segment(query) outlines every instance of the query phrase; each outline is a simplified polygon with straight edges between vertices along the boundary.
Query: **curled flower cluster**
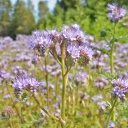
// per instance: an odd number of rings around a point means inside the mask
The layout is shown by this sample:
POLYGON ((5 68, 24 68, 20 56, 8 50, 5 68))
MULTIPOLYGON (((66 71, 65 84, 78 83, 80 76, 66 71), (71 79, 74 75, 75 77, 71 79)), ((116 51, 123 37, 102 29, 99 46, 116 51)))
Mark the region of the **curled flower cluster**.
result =
POLYGON ((125 94, 126 93, 128 92, 128 79, 123 79, 119 78, 117 79, 113 79, 111 82, 114 87, 113 91, 112 92, 114 95, 114 97, 118 97, 119 98, 123 101, 126 99, 125 94))
POLYGON ((94 103, 98 103, 96 104, 98 105, 100 109, 105 110, 108 105, 104 100, 103 102, 103 96, 100 94, 96 95, 95 94, 92 98, 92 100, 94 103))
POLYGON ((118 5, 116 4, 109 4, 107 5, 108 13, 108 18, 110 18, 112 22, 117 22, 122 18, 124 17, 126 13, 126 9, 122 7, 118 7, 118 5))
POLYGON ((9 118, 14 115, 15 112, 13 110, 10 106, 6 106, 8 107, 4 108, 1 114, 2 114, 2 117, 7 118, 9 118))
POLYGON ((20 97, 19 96, 22 92, 24 90, 33 91, 33 93, 36 89, 37 91, 37 89, 41 84, 42 86, 42 82, 38 82, 35 78, 31 78, 26 75, 22 75, 18 76, 15 80, 14 79, 12 85, 15 89, 15 91, 16 97, 20 97))
POLYGON ((102 77, 102 78, 96 80, 96 82, 95 86, 97 86, 99 88, 103 88, 107 83, 108 85, 108 80, 102 77))
POLYGON ((61 58, 61 54, 64 49, 65 57, 65 61, 69 64, 68 62, 72 63, 75 60, 81 57, 85 58, 84 63, 88 63, 92 58, 93 52, 89 45, 92 40, 91 40, 87 38, 91 38, 83 32, 78 24, 74 23, 70 26, 66 26, 68 25, 63 26, 61 33, 56 30, 38 31, 34 31, 30 39, 30 45, 32 49, 36 49, 34 50, 39 54, 46 51, 46 49, 49 49, 50 53, 55 57, 53 58, 59 59, 61 58))

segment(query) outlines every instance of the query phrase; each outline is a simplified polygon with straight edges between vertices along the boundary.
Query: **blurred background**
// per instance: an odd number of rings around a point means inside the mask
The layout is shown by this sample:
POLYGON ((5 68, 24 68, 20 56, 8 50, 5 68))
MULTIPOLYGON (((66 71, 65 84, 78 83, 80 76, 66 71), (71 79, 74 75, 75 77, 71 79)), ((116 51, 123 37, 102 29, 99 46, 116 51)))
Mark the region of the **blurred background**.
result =
MULTIPOLYGON (((107 17, 107 11, 106 7, 108 3, 116 3, 119 5, 123 5, 127 10, 128 8, 128 0, 46 0, 0 0, 0 36, 11 36, 14 40, 17 34, 31 34, 31 31, 41 29, 39 30, 50 29, 59 28, 63 26, 63 24, 70 24, 74 22, 78 23, 87 34, 93 35, 96 39, 100 39, 101 38, 99 32, 101 29, 106 28, 112 29, 114 25, 110 23, 110 21, 107 17)), ((128 16, 125 17, 125 18, 121 20, 120 24, 118 26, 118 35, 126 35, 128 32, 128 16)), ((124 40, 121 41, 124 42, 124 40)))

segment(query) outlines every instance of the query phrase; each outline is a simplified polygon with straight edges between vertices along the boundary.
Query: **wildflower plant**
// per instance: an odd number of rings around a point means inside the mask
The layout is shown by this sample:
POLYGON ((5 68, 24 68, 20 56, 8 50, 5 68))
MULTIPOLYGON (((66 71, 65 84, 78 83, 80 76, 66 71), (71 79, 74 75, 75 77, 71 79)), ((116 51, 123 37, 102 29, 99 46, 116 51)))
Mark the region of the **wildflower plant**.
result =
MULTIPOLYGON (((59 64, 61 68, 62 76, 62 85, 63 85, 62 90, 62 94, 61 113, 61 118, 65 120, 65 107, 66 87, 68 79, 68 75, 71 69, 74 65, 75 63, 79 63, 79 64, 84 66, 88 64, 91 60, 93 55, 93 51, 90 46, 90 43, 88 39, 88 35, 85 34, 82 30, 78 24, 74 23, 72 25, 68 26, 69 25, 64 25, 61 31, 59 32, 56 30, 39 31, 35 31, 33 32, 30 40, 30 44, 31 48, 35 50, 35 52, 39 55, 43 55, 47 53, 50 53, 59 64)), ((64 127, 64 125, 61 126, 64 127)))
MULTIPOLYGON (((70 25, 64 25, 61 29, 45 30, 41 31, 39 30, 33 31, 31 36, 17 36, 15 41, 9 41, 9 44, 0 42, 0 61, 1 59, 0 68, 0 92, 1 102, 5 108, 1 113, 2 119, 6 118, 10 121, 5 125, 4 121, 2 126, 18 127, 19 125, 22 127, 44 127, 58 127, 61 125, 62 128, 67 127, 73 128, 78 126, 82 128, 85 127, 116 127, 116 119, 122 116, 127 119, 127 106, 126 102, 128 90, 128 72, 123 73, 121 74, 119 70, 121 69, 125 70, 127 66, 128 44, 122 44, 118 43, 118 40, 124 37, 117 37, 117 26, 126 14, 126 9, 115 4, 108 4, 107 7, 108 13, 108 17, 114 28, 112 31, 108 28, 101 30, 100 35, 104 40, 97 43, 91 43, 97 40, 83 32, 81 28, 78 24, 74 23, 70 25), (6 107, 8 103, 15 109, 16 115, 10 107, 6 107), (12 88, 7 84, 11 84, 14 90, 15 98, 13 94, 11 95, 12 88), (117 110, 122 108, 123 114, 117 110), (90 63, 92 59, 92 63, 86 68, 86 65, 90 63), (29 46, 25 41, 29 39, 29 46), (97 73, 99 73, 105 77, 100 77, 97 73), (16 121, 18 116, 21 122, 16 121), (10 52, 6 58, 6 52, 10 52), (34 75, 38 77, 39 81, 34 77, 34 75), (22 60, 25 64, 21 65, 22 60), (49 63, 53 62, 52 65, 48 65, 49 63), (97 58, 93 60, 93 56, 97 58), (15 120, 15 124, 11 122, 15 120), (99 72, 96 73, 94 69, 99 72), (120 106, 117 104, 122 103, 120 106), (107 116, 107 122, 106 119, 106 114, 107 116), (2 60, 3 55, 4 59, 2 60)), ((128 124, 122 117, 118 122, 120 127, 124 127, 128 124)), ((4 42, 8 42, 7 38, 4 42)), ((4 39, 1 37, 0 41, 4 39)))
POLYGON ((110 64, 109 63, 110 67, 110 71, 108 79, 111 81, 111 86, 112 84, 111 88, 111 90, 113 86, 114 88, 111 92, 111 101, 110 106, 112 106, 109 115, 106 127, 107 128, 109 125, 110 120, 115 121, 115 117, 114 108, 117 102, 117 98, 118 98, 123 101, 127 98, 125 98, 125 94, 127 91, 127 80, 121 79, 116 79, 117 75, 115 72, 114 63, 115 44, 115 42, 117 42, 120 38, 121 37, 116 37, 116 27, 120 20, 125 16, 127 11, 126 10, 125 8, 121 7, 120 8, 117 4, 111 3, 113 4, 108 4, 107 7, 108 13, 108 17, 110 20, 112 24, 113 22, 114 26, 114 31, 113 31, 108 28, 101 30, 100 35, 102 37, 105 39, 109 48, 107 49, 103 48, 99 48, 93 47, 96 49, 108 55, 110 64), (110 41, 109 40, 108 42, 106 38, 108 34, 112 35, 110 41))

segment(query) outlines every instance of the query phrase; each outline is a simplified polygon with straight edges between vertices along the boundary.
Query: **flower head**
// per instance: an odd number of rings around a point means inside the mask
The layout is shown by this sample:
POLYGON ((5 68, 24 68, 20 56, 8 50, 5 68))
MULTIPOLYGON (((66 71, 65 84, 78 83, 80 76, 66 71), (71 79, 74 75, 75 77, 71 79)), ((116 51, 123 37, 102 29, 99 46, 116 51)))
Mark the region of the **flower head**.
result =
POLYGON ((10 106, 6 106, 8 107, 4 108, 1 114, 2 114, 2 117, 7 118, 9 118, 14 115, 15 112, 13 110, 10 106))
POLYGON ((74 23, 70 26, 66 25, 63 27, 61 32, 57 32, 56 30, 38 31, 34 31, 30 39, 30 44, 31 48, 35 49, 38 54, 39 55, 43 55, 39 53, 43 53, 47 50, 45 49, 50 49, 48 50, 54 57, 54 58, 59 59, 61 58, 61 54, 63 50, 65 60, 67 65, 68 65, 69 60, 71 65, 74 64, 75 60, 76 60, 81 57, 82 57, 82 60, 84 60, 84 64, 87 64, 92 58, 93 52, 91 48, 89 47, 90 43, 93 39, 84 33, 78 24, 74 23))
POLYGON ((111 82, 114 87, 114 90, 113 88, 112 92, 114 96, 114 97, 118 97, 119 98, 123 101, 126 99, 125 94, 126 93, 128 92, 128 79, 123 79, 119 78, 117 79, 113 79, 111 82))
POLYGON ((108 13, 108 18, 110 18, 112 22, 117 22, 122 18, 124 17, 126 13, 126 9, 122 7, 118 7, 118 5, 116 4, 109 4, 107 5, 108 13))
POLYGON ((35 78, 28 77, 28 76, 24 74, 19 76, 14 80, 13 79, 13 84, 12 85, 15 89, 15 91, 16 97, 20 97, 19 96, 22 92, 24 90, 33 91, 33 93, 36 89, 37 91, 37 89, 41 84, 42 86, 42 82, 38 82, 35 78))

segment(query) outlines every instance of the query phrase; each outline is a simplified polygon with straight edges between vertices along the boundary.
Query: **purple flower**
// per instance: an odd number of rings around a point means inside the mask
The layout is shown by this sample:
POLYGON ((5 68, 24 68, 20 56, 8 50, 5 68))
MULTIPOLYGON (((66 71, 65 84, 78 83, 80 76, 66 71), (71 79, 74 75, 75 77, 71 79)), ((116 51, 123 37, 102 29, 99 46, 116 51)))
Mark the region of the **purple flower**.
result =
POLYGON ((80 54, 81 56, 86 58, 86 62, 92 61, 91 60, 94 53, 92 49, 90 47, 83 45, 80 47, 80 54))
POLYGON ((28 78, 28 85, 25 87, 29 86, 27 87, 31 90, 36 90, 41 84, 42 86, 42 82, 39 82, 35 79, 37 78, 28 78))
POLYGON ((68 44, 67 50, 69 54, 70 54, 73 59, 81 57, 80 56, 80 51, 79 46, 76 46, 72 44, 70 44, 69 46, 68 44))
POLYGON ((16 81, 12 80, 13 82, 12 86, 16 89, 14 90, 18 90, 21 91, 29 84, 28 81, 28 76, 26 75, 20 75, 22 76, 18 76, 15 80, 16 81))
POLYGON ((126 9, 125 9, 122 7, 118 7, 118 5, 116 4, 109 4, 107 5, 108 13, 108 18, 110 18, 112 22, 117 22, 122 18, 124 17, 126 13, 126 9))
POLYGON ((24 90, 35 91, 41 84, 42 86, 42 82, 38 82, 35 78, 31 78, 26 75, 22 75, 18 76, 14 81, 13 79, 13 83, 12 86, 16 89, 14 90, 22 92, 24 90))
POLYGON ((0 70, 0 79, 1 77, 2 81, 7 80, 10 78, 10 73, 9 73, 4 70, 0 70))
POLYGON ((101 79, 96 80, 96 82, 95 86, 100 87, 98 88, 103 88, 107 83, 108 85, 108 80, 104 78, 99 78, 101 79))
POLYGON ((114 90, 113 88, 112 92, 114 96, 114 97, 118 97, 119 98, 123 101, 126 99, 125 94, 126 93, 128 92, 128 79, 123 79, 119 78, 117 79, 113 79, 111 82, 114 87, 114 90))
POLYGON ((79 72, 77 76, 76 77, 76 81, 79 82, 86 82, 86 80, 88 77, 87 73, 85 72, 79 72))
POLYGON ((56 30, 38 31, 34 31, 32 34, 30 41, 31 48, 33 48, 36 52, 39 56, 40 55, 45 52, 46 49, 49 49, 49 51, 56 59, 60 59, 61 57, 62 50, 64 50, 65 54, 65 61, 66 65, 70 64, 70 65, 74 64, 75 60, 82 57, 83 61, 84 60, 85 65, 86 64, 92 59, 93 52, 91 48, 88 46, 90 46, 90 42, 93 40, 92 37, 91 37, 87 35, 83 32, 78 24, 74 23, 70 26, 66 25, 63 27, 61 32, 59 34, 56 30))
POLYGON ((105 101, 100 101, 97 103, 102 110, 105 110, 108 105, 105 101))
POLYGON ((92 98, 92 101, 96 103, 99 101, 101 101, 103 98, 104 97, 100 94, 96 94, 98 95, 94 95, 92 98))
POLYGON ((116 126, 114 122, 112 121, 110 121, 109 126, 109 128, 114 128, 116 126))
POLYGON ((23 67, 17 66, 16 67, 12 67, 12 69, 11 69, 13 74, 16 75, 28 74, 27 73, 24 69, 21 68, 23 67))
POLYGON ((84 33, 81 29, 79 25, 75 23, 74 23, 70 26, 72 27, 65 25, 63 28, 61 34, 63 37, 69 41, 76 41, 81 42, 85 42, 86 38, 84 37, 86 37, 84 33))

